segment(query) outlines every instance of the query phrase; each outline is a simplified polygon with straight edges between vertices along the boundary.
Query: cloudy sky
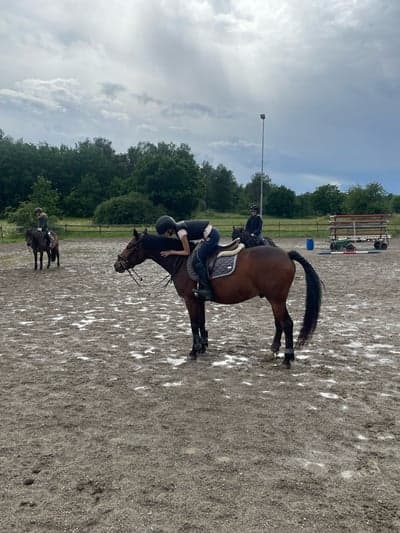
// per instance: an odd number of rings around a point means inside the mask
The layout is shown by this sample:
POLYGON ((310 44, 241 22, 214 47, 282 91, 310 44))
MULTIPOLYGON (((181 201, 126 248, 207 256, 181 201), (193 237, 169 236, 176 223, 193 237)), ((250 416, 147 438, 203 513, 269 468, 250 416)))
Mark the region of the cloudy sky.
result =
POLYGON ((207 159, 214 167, 221 163, 233 171, 238 182, 245 183, 261 168, 263 123, 259 114, 265 113, 264 170, 275 184, 282 184, 302 194, 326 183, 337 184, 342 190, 377 181, 389 192, 400 194, 400 0, 9 0, 0 0, 0 128, 15 139, 73 146, 80 140, 105 137, 119 153, 141 141, 187 143, 199 163, 207 159))

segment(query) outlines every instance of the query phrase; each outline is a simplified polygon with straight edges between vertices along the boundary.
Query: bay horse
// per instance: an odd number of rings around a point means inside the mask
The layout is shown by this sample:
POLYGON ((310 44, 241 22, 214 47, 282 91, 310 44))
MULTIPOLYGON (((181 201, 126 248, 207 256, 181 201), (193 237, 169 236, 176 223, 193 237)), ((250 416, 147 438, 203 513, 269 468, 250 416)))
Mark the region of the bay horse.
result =
MULTIPOLYGON (((293 343, 293 322, 288 312, 286 302, 295 274, 295 261, 302 265, 305 273, 306 289, 305 312, 296 345, 299 349, 310 340, 317 325, 321 304, 322 282, 311 264, 297 251, 287 252, 278 247, 266 246, 259 246, 251 248, 245 248, 238 253, 235 271, 228 276, 220 277, 211 280, 215 303, 234 304, 256 297, 266 298, 272 307, 275 325, 275 332, 271 346, 272 353, 276 356, 280 350, 282 333, 285 337, 285 350, 283 363, 288 369, 295 358, 293 343)), ((164 257, 159 252, 167 250, 181 250, 182 246, 179 239, 148 234, 146 231, 140 234, 135 229, 133 237, 125 248, 118 256, 114 266, 115 270, 120 273, 131 269, 149 259, 154 261, 169 273, 178 295, 184 299, 189 314, 193 340, 192 348, 188 356, 189 359, 196 359, 197 355, 206 351, 208 344, 208 336, 205 323, 205 302, 194 295, 193 290, 197 283, 190 278, 187 268, 188 257, 171 255, 164 257)))
POLYGON ((27 246, 31 248, 34 256, 34 270, 37 270, 38 266, 38 254, 39 256, 40 271, 43 269, 43 255, 45 251, 48 259, 47 268, 49 268, 51 262, 57 261, 57 267, 60 267, 59 254, 59 244, 57 234, 51 230, 52 243, 50 247, 44 234, 42 231, 35 229, 28 229, 25 233, 25 238, 27 246))

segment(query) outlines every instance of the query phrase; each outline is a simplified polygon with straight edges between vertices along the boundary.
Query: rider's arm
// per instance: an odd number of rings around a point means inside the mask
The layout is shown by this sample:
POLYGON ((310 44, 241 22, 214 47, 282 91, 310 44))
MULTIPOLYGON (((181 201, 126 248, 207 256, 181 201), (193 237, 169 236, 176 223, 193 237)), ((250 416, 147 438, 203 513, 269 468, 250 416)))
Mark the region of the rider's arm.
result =
POLYGON ((190 255, 190 247, 189 242, 187 237, 187 233, 184 234, 179 236, 179 238, 182 244, 183 248, 183 250, 172 250, 162 251, 160 254, 165 257, 171 255, 175 255, 186 256, 190 255))
POLYGON ((257 223, 257 227, 255 231, 254 230, 255 235, 259 236, 261 235, 263 222, 261 218, 262 217, 258 217, 257 223))

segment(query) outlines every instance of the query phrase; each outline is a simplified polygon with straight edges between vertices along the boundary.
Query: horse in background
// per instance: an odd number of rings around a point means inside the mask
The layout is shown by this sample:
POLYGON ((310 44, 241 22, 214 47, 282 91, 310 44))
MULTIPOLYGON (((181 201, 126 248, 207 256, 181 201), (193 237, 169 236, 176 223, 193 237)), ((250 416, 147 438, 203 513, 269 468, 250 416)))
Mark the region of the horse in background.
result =
POLYGON ((45 235, 42 231, 35 229, 28 229, 25 233, 25 238, 27 246, 31 248, 34 256, 34 270, 37 270, 38 266, 38 254, 39 256, 40 271, 43 269, 43 254, 46 253, 48 258, 47 267, 48 269, 50 267, 50 263, 56 261, 58 267, 60 266, 59 255, 59 243, 57 234, 51 230, 50 245, 49 245, 45 235))
POLYGON ((233 226, 232 236, 232 240, 238 238, 244 244, 247 249, 252 247, 265 245, 275 247, 277 247, 273 240, 268 237, 264 237, 252 235, 242 227, 233 226))

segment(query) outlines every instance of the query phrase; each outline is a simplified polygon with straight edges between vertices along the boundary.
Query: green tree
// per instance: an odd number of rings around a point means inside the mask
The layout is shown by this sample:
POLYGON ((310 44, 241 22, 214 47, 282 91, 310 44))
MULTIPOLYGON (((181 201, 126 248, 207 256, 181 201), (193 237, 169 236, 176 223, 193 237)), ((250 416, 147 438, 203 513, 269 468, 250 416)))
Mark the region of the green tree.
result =
POLYGON ((30 202, 36 205, 41 207, 49 216, 59 216, 59 195, 57 191, 53 189, 51 181, 40 175, 35 182, 32 187, 32 192, 30 195, 30 202))
POLYGON ((162 207, 156 207, 143 195, 139 193, 129 193, 131 194, 111 198, 103 202, 96 207, 93 219, 97 224, 154 224, 155 220, 163 213, 162 207))
POLYGON ((225 212, 233 210, 237 203, 238 197, 238 186, 234 177, 233 173, 221 164, 211 173, 207 186, 208 190, 208 207, 217 211, 225 212))
POLYGON ((159 143, 157 147, 153 145, 147 147, 146 151, 139 160, 133 174, 134 183, 137 191, 142 193, 149 198, 154 205, 163 206, 170 215, 179 219, 189 217, 197 206, 202 196, 203 186, 200 178, 199 169, 188 146, 183 144, 178 147, 172 144, 159 143))
POLYGON ((388 195, 380 184, 376 182, 372 182, 364 187, 359 186, 355 186, 349 189, 346 196, 344 204, 345 213, 353 214, 367 214, 388 213, 390 210, 390 203, 388 195))
POLYGON ((268 195, 267 213, 272 216, 280 217, 291 218, 295 216, 296 203, 296 196, 294 192, 290 189, 284 186, 279 186, 273 185, 268 195))
POLYGON ((83 176, 78 186, 74 188, 64 201, 65 210, 70 216, 85 217, 93 216, 94 210, 101 201, 103 197, 102 188, 97 178, 93 175, 89 174, 83 176))
POLYGON ((22 230, 24 229, 36 227, 37 225, 37 220, 34 214, 34 210, 36 205, 29 201, 26 201, 19 204, 18 208, 12 209, 7 211, 7 221, 10 223, 15 225, 22 230))
POLYGON ((253 176, 250 182, 244 187, 245 198, 247 205, 247 210, 251 204, 255 204, 259 206, 261 193, 261 184, 262 182, 263 200, 262 212, 265 213, 267 208, 269 194, 272 189, 272 185, 270 177, 264 173, 258 172, 253 175, 253 176))
POLYGON ((400 213, 400 195, 393 195, 390 200, 390 203, 391 211, 395 213, 400 213))
POLYGON ((313 193, 308 192, 303 194, 296 196, 295 207, 295 216, 300 218, 307 217, 315 215, 315 212, 313 206, 312 195, 313 193))
POLYGON ((318 215, 335 214, 339 214, 343 213, 343 207, 345 196, 336 185, 327 184, 319 187, 311 194, 311 202, 314 213, 318 215))

